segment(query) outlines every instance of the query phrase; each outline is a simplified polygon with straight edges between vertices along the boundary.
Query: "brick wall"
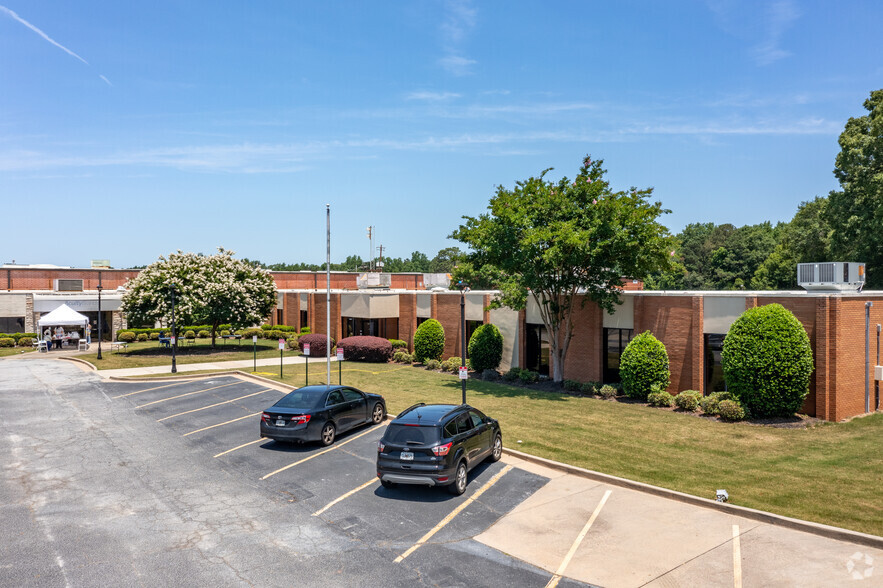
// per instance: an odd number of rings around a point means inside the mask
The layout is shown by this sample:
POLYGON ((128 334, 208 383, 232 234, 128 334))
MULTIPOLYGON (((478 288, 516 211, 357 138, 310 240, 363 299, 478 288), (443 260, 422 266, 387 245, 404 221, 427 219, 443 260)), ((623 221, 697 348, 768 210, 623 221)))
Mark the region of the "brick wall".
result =
POLYGON ((868 370, 870 401, 872 412, 875 408, 874 383, 874 367, 876 363, 876 324, 883 324, 883 297, 863 297, 859 299, 843 298, 839 300, 839 311, 836 316, 837 324, 836 346, 830 353, 831 362, 836 364, 833 399, 833 413, 829 420, 840 420, 865 413, 865 302, 870 301, 874 303, 870 313, 869 344, 870 358, 868 370))
POLYGON ((595 302, 587 301, 584 307, 577 301, 573 314, 573 334, 565 361, 563 378, 581 381, 602 381, 603 325, 603 311, 595 302))
POLYGON ((0 275, 0 288, 4 288, 10 291, 37 291, 42 290, 53 291, 55 279, 82 279, 84 290, 95 290, 99 283, 106 289, 113 289, 124 285, 130 279, 138 275, 139 270, 51 269, 17 268, 19 269, 5 268, 0 275))
POLYGON ((453 356, 460 356, 460 296, 449 294, 434 294, 432 298, 434 302, 433 307, 433 317, 440 322, 444 329, 445 335, 445 348, 443 354, 443 360, 453 356))
POLYGON ((290 326, 299 327, 300 315, 300 297, 299 293, 287 292, 283 294, 284 299, 283 310, 283 319, 285 325, 290 326))
POLYGON ((702 383, 701 372, 698 372, 697 364, 701 366, 703 338, 701 319, 694 316, 697 311, 692 296, 636 296, 634 310, 634 323, 636 335, 648 330, 665 345, 669 357, 671 376, 668 392, 674 394, 689 389, 700 390, 702 383))
POLYGON ((409 352, 413 352, 413 337, 417 327, 417 294, 399 294, 399 309, 398 332, 398 338, 405 341, 408 345, 409 352))
MULTIPOLYGON (((310 293, 309 306, 310 310, 309 315, 310 328, 312 333, 326 334, 326 292, 310 293)), ((340 305, 340 295, 332 293, 330 297, 331 304, 330 321, 331 331, 330 335, 335 341, 339 341, 340 337, 341 322, 340 305)))

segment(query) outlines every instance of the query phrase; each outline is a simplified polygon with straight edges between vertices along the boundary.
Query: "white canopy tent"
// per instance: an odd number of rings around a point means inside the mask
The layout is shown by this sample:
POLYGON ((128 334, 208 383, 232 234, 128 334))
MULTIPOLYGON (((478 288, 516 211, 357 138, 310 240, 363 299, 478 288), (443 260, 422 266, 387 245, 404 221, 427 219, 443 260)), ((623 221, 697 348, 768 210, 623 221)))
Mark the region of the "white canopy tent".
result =
POLYGON ((50 326, 75 326, 87 328, 89 319, 84 315, 72 309, 65 304, 63 304, 49 313, 41 317, 38 322, 39 327, 50 326))

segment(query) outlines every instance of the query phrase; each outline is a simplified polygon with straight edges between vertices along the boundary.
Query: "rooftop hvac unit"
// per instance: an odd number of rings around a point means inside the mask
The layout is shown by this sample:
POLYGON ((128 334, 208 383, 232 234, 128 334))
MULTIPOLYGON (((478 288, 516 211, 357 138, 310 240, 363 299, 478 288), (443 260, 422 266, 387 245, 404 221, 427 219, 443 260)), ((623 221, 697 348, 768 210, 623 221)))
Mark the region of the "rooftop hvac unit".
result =
POLYGON ((357 281, 358 288, 362 289, 367 288, 391 288, 391 275, 387 273, 368 272, 359 275, 357 281))
POLYGON ((865 281, 865 263, 851 262, 827 262, 823 263, 800 263, 797 267, 797 277, 798 285, 809 291, 861 291, 865 281))

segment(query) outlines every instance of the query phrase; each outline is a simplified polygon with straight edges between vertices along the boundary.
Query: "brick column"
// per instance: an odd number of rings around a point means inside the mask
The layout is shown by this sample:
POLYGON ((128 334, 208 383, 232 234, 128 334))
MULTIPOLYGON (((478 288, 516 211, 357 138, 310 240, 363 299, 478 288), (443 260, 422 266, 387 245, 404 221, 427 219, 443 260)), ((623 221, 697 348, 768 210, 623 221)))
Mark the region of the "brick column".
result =
POLYGON ((814 363, 815 367, 814 379, 815 389, 815 417, 829 420, 831 406, 829 394, 831 381, 829 371, 833 367, 830 362, 829 354, 830 346, 830 338, 833 334, 829 320, 830 297, 821 297, 816 300, 815 335, 814 347, 815 351, 814 363))
POLYGON ((27 294, 25 301, 25 324, 24 328, 25 332, 36 333, 38 332, 37 327, 37 318, 34 309, 34 299, 33 294, 27 294))
POLYGON ((705 394, 704 385, 705 360, 704 347, 704 298, 701 296, 693 296, 691 301, 692 305, 691 330, 693 335, 691 345, 692 345, 693 367, 691 379, 692 379, 692 389, 701 391, 705 394))

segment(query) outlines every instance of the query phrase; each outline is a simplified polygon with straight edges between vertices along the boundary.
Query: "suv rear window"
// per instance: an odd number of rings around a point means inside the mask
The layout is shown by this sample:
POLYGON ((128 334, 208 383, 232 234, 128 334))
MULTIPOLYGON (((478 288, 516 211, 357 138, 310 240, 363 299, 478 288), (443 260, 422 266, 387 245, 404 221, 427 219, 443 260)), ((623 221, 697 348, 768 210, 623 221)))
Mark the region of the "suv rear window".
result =
POLYGON ((430 444, 438 441, 438 428, 434 426, 411 426, 393 423, 388 426, 385 436, 383 437, 391 443, 405 444, 411 442, 411 443, 430 444))

